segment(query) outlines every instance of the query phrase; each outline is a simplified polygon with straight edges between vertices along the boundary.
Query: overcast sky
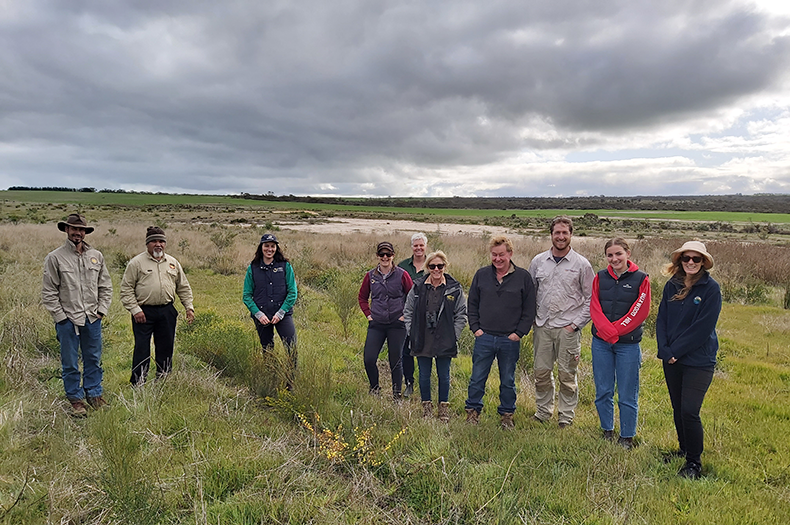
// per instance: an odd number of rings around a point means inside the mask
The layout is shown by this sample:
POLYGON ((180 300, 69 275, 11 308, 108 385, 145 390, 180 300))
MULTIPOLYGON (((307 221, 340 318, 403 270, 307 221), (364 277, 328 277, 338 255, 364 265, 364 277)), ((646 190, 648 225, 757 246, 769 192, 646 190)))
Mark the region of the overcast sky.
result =
POLYGON ((523 0, 221 0, 0 0, 0 186, 64 186, 174 192, 235 194, 240 192, 308 195, 427 196, 531 196, 719 194, 790 191, 790 7, 786 1, 668 0, 554 0, 550 2, 523 0))

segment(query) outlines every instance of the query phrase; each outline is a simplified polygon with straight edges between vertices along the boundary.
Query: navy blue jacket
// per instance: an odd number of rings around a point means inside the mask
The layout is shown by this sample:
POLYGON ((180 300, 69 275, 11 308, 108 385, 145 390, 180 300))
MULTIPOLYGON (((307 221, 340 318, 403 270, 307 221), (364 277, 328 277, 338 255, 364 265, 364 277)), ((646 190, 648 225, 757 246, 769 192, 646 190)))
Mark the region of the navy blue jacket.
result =
POLYGON ((715 365, 718 346, 718 341, 715 328, 722 306, 722 299, 719 284, 706 272, 691 289, 684 300, 670 300, 674 295, 683 288, 683 282, 672 278, 665 284, 656 322, 656 333, 658 348, 658 357, 666 362, 673 357, 681 364, 693 367, 711 367, 715 365))

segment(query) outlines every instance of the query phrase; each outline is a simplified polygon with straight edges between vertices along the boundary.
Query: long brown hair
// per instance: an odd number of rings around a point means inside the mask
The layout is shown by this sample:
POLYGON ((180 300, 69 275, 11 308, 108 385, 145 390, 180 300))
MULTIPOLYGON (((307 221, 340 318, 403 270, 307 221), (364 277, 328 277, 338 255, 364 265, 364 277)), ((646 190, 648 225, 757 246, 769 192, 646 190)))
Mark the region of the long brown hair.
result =
POLYGON ((688 295, 691 289, 707 272, 705 268, 701 266, 699 271, 692 275, 687 275, 682 266, 681 257, 677 257, 676 260, 670 263, 663 269, 662 273, 666 276, 670 276, 670 280, 683 285, 683 288, 676 293, 670 300, 672 301, 685 299, 688 295))

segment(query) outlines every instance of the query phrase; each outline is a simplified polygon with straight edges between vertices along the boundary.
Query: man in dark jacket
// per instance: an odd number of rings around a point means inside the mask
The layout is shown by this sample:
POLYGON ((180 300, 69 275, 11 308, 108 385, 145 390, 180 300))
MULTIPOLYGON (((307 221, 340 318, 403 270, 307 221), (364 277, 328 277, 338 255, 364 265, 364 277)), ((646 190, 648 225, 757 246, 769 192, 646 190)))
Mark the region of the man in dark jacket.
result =
POLYGON ((468 390, 468 398, 466 402, 466 422, 477 425, 483 406, 482 400, 485 392, 485 386, 494 358, 498 363, 500 378, 500 404, 498 408, 503 429, 514 428, 513 418, 516 400, 515 371, 520 354, 520 341, 531 329, 536 313, 535 293, 533 281, 528 271, 512 263, 513 244, 506 236, 493 237, 489 244, 492 264, 477 271, 470 288, 467 310, 470 328, 476 337, 473 353, 473 367, 468 390))

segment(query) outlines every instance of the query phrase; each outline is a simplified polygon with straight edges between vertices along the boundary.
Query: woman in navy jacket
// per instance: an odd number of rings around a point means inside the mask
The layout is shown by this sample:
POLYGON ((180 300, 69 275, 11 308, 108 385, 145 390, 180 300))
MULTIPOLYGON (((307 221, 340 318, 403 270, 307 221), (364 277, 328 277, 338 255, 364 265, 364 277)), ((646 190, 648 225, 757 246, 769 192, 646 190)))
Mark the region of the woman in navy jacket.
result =
POLYGON ((628 243, 623 238, 614 238, 606 242, 604 249, 609 265, 595 275, 590 307, 592 322, 592 361, 596 395, 595 402, 604 438, 610 441, 614 439, 614 390, 617 385, 620 428, 619 444, 628 450, 632 447, 637 425, 639 382, 642 355, 640 345, 643 331, 641 326, 648 315, 651 302, 650 278, 629 259, 631 254, 628 243))
POLYGON ((707 272, 713 267, 713 259, 702 242, 691 240, 672 253, 672 263, 667 266, 664 273, 671 276, 665 286, 657 317, 656 332, 659 358, 663 361, 664 374, 673 409, 674 420, 679 442, 679 450, 671 455, 685 456, 686 462, 678 474, 689 479, 697 479, 701 474, 701 454, 703 450, 703 429, 699 413, 706 393, 712 381, 718 346, 718 341, 715 329, 721 309, 722 301, 719 285, 707 272))

